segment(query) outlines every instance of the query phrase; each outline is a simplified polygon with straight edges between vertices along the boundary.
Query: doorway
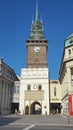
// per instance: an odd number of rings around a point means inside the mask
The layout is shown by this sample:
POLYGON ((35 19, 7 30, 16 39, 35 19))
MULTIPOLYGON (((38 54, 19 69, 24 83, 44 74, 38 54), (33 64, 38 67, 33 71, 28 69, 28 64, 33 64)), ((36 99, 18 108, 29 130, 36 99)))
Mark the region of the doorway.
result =
POLYGON ((41 104, 40 103, 36 101, 37 102, 33 102, 30 107, 30 114, 41 114, 41 104))

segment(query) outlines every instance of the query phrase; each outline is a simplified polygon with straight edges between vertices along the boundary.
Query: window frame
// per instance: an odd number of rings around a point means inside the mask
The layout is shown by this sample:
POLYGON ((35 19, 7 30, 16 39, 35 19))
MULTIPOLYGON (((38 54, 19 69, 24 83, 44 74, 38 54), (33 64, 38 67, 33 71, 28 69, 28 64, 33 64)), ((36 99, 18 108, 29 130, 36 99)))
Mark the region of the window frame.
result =
POLYGON ((38 86, 38 91, 41 91, 42 89, 42 85, 40 83, 38 86))
POLYGON ((31 89, 31 85, 29 83, 27 86, 27 90, 30 91, 31 89))
POLYGON ((57 93, 57 89, 58 88, 54 87, 54 97, 56 97, 57 93))

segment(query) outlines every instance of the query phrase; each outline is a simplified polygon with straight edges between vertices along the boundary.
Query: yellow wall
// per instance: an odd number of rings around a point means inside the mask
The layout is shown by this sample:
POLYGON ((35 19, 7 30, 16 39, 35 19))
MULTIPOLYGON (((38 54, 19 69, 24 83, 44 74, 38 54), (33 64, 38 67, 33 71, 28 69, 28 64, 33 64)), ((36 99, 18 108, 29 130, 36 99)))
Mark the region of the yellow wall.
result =
POLYGON ((50 103, 61 103, 61 86, 58 80, 51 80, 50 83, 50 103), (56 87, 56 96, 54 96, 54 87, 56 87))

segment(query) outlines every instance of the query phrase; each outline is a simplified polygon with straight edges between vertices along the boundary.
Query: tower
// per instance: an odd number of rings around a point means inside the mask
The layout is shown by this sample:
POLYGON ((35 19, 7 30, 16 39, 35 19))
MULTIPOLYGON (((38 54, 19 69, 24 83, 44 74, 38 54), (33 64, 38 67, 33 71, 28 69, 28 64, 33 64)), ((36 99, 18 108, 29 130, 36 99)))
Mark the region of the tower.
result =
POLYGON ((38 113, 41 114, 46 115, 44 114, 49 114, 49 74, 48 76, 49 71, 47 65, 47 57, 46 59, 48 43, 46 39, 45 39, 43 27, 42 22, 39 20, 38 15, 38 6, 36 6, 36 17, 34 22, 32 22, 31 31, 29 38, 26 42, 27 52, 27 68, 22 68, 21 71, 21 76, 20 93, 20 108, 21 114, 29 114, 29 115, 38 113))
POLYGON ((36 16, 35 21, 32 22, 31 31, 29 38, 26 42, 28 56, 27 54, 27 68, 42 68, 47 67, 47 58, 46 57, 48 44, 47 46, 47 42, 48 43, 46 39, 45 39, 43 27, 42 23, 39 19, 38 14, 38 4, 36 7, 36 16))

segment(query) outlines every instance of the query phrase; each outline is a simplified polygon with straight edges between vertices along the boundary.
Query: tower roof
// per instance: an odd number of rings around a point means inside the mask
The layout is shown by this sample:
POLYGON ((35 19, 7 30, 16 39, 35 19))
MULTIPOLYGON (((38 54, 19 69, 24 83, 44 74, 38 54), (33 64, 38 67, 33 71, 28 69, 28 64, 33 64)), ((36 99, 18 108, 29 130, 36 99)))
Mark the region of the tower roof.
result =
POLYGON ((73 46, 73 33, 69 35, 66 39, 64 43, 65 44, 65 48, 68 47, 73 46))
POLYGON ((45 40, 44 32, 43 28, 43 24, 42 23, 40 19, 39 21, 38 8, 38 0, 36 3, 36 14, 35 21, 32 22, 31 30, 29 38, 29 40, 45 40))
POLYGON ((36 22, 38 22, 38 3, 37 2, 39 1, 36 1, 36 22))
POLYGON ((73 33, 71 34, 66 38, 68 39, 73 37, 73 33))

